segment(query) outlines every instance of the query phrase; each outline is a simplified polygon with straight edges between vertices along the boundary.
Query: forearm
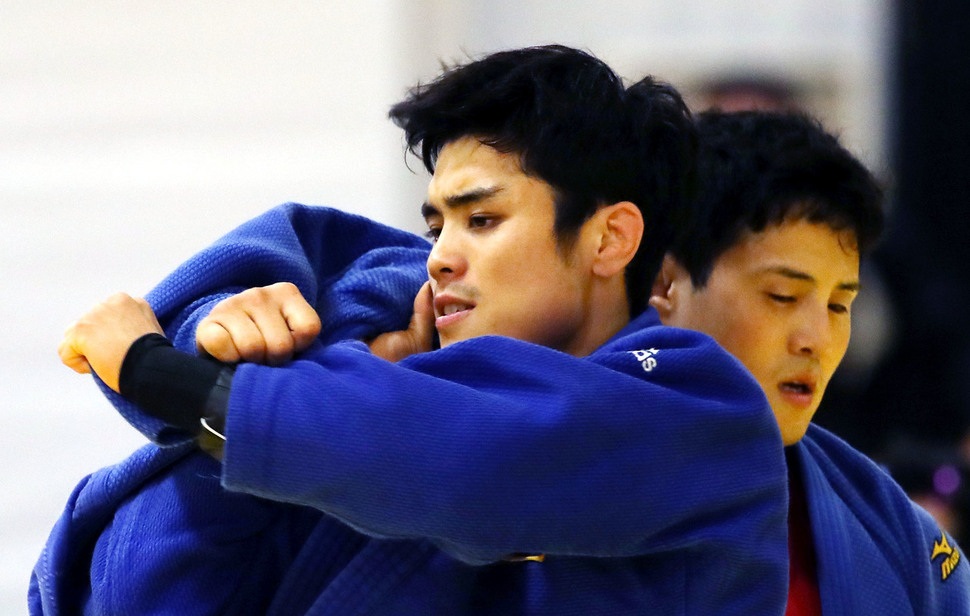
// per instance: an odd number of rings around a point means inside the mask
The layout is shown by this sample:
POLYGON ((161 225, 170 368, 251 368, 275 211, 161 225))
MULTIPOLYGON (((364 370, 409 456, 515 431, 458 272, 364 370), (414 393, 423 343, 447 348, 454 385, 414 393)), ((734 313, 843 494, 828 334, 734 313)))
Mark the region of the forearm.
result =
MULTIPOLYGON (((515 552, 609 556, 628 556, 689 545, 699 533, 722 533, 721 542, 748 541, 730 522, 740 516, 767 538, 784 523, 785 473, 777 431, 755 397, 744 407, 731 397, 709 400, 680 393, 663 382, 655 385, 603 366, 509 339, 489 338, 412 358, 399 367, 346 344, 317 351, 312 358, 279 368, 243 365, 232 383, 235 403, 227 414, 224 483, 230 489, 320 509, 371 535, 398 538, 429 538, 467 562, 487 562, 515 552), (723 519, 724 528, 717 532, 709 520, 723 519)), ((207 413, 218 426, 211 402, 223 366, 149 341, 135 346, 124 380, 125 394, 140 399, 152 414, 195 435, 207 413)), ((608 355, 605 363, 622 362, 635 373, 640 367, 633 354, 626 352, 608 355)), ((665 367, 675 362, 664 354, 665 367)))
POLYGON ((689 545, 705 533, 722 533, 723 542, 751 542, 751 536, 731 536, 731 521, 745 516, 770 542, 784 539, 785 473, 780 440, 764 402, 752 397, 747 407, 731 407, 726 398, 706 400, 677 394, 599 365, 507 339, 489 339, 499 345, 480 355, 452 347, 406 360, 407 368, 386 363, 353 349, 336 347, 284 369, 245 366, 237 373, 228 420, 224 484, 229 488, 268 498, 316 507, 375 537, 428 537, 468 562, 485 562, 513 552, 626 556, 689 545), (725 522, 723 529, 713 530, 711 519, 725 522), (505 368, 515 356, 517 369, 505 368))
POLYGON ((221 443, 234 367, 176 350, 166 338, 157 334, 148 334, 135 341, 126 354, 120 373, 120 395, 172 428, 179 430, 194 438, 205 437, 207 451, 217 457, 221 456, 221 443), (217 436, 213 444, 211 436, 217 436))

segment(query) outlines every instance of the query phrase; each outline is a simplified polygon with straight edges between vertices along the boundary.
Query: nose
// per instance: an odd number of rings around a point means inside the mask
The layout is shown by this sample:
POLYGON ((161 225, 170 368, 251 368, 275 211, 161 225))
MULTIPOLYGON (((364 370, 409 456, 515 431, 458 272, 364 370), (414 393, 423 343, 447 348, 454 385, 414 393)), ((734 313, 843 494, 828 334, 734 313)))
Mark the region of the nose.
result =
POLYGON ((467 260, 461 246, 461 241, 457 234, 449 232, 446 228, 443 228, 436 239, 428 258, 427 265, 429 276, 439 283, 463 276, 467 268, 467 260))
POLYGON ((827 306, 819 306, 805 307, 789 337, 789 352, 795 355, 813 357, 821 355, 830 343, 832 339, 830 317, 827 306))

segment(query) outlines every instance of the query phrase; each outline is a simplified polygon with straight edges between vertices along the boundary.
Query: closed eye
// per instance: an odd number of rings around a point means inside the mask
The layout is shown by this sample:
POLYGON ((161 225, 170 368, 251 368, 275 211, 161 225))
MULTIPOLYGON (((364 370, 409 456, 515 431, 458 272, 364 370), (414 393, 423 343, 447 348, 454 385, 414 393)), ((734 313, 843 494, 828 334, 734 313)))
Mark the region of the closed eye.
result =
POLYGON ((793 296, 791 296, 769 293, 768 296, 771 300, 781 303, 792 303, 797 299, 793 296))
POLYGON ((837 314, 847 314, 849 311, 849 307, 845 305, 841 304, 837 304, 833 303, 828 305, 829 310, 837 314))

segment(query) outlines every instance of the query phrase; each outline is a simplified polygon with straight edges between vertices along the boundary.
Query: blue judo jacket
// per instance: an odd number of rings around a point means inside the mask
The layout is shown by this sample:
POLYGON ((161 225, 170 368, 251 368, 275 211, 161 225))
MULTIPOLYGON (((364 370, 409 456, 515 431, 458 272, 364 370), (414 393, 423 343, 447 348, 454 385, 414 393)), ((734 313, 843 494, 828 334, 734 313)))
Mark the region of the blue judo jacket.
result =
POLYGON ((807 504, 817 566, 819 590, 823 615, 970 616, 970 568, 960 547, 939 527, 928 513, 910 500, 902 489, 884 470, 836 436, 816 425, 811 425, 806 435, 791 448, 798 461, 807 504))
POLYGON ((245 288, 289 280, 316 306, 326 327, 317 343, 284 368, 241 364, 234 377, 226 428, 228 440, 222 465, 194 450, 182 434, 170 430, 111 393, 112 400, 127 419, 155 442, 119 465, 96 472, 77 486, 35 569, 30 588, 31 614, 574 614, 625 613, 782 615, 787 591, 786 470, 780 435, 760 388, 737 361, 700 333, 663 327, 648 310, 588 357, 577 358, 537 345, 495 336, 472 339, 392 364, 371 355, 358 339, 406 326, 414 294, 425 278, 426 241, 332 209, 286 204, 242 226, 173 272, 148 298, 176 346, 194 352, 194 327, 218 301, 245 288), (544 555, 543 561, 521 560, 522 555, 544 555))

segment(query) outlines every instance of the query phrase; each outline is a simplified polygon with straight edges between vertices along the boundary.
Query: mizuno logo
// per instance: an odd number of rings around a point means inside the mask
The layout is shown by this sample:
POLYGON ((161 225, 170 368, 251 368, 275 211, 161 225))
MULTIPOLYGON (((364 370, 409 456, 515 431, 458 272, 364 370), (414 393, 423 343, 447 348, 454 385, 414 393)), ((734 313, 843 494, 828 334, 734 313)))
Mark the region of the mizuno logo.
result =
POLYGON ((941 572, 942 580, 946 580, 958 565, 960 561, 960 552, 954 547, 949 546, 945 533, 941 531, 941 539, 938 541, 934 541, 933 549, 930 557, 932 561, 943 555, 945 558, 941 564, 941 572))

